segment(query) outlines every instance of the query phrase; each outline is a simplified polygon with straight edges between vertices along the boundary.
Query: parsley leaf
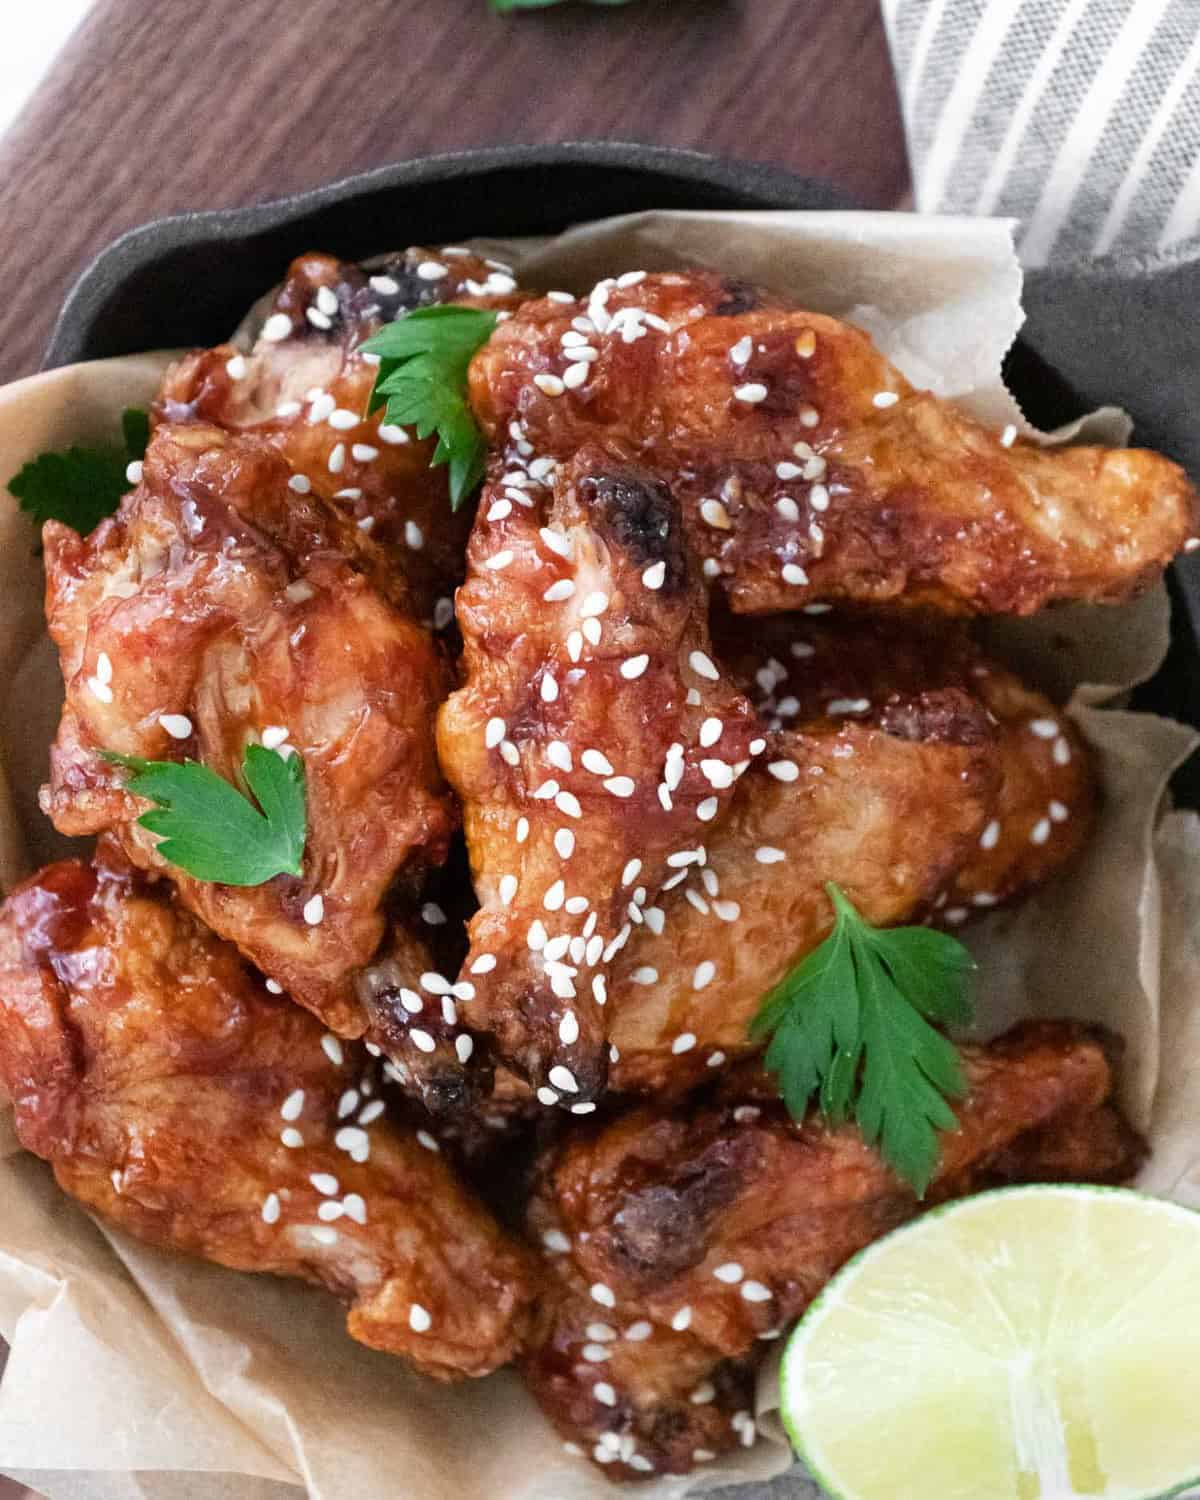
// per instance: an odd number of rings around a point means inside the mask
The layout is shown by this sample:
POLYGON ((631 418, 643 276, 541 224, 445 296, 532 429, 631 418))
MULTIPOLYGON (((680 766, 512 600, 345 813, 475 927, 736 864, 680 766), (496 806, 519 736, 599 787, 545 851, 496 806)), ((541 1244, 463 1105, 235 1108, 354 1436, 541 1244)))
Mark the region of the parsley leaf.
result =
POLYGON ((954 1128, 956 1119, 946 1100, 966 1092, 957 1048, 929 1022, 966 1023, 973 1015, 966 984, 975 964, 966 949, 950 936, 923 927, 877 929, 865 921, 837 885, 826 886, 835 910, 834 931, 767 995, 749 1030, 752 1037, 771 1036, 764 1066, 777 1075, 782 1096, 794 1120, 802 1119, 815 1095, 821 1114, 834 1126, 855 1118, 867 1142, 878 1146, 884 1158, 923 1198, 938 1159, 937 1130, 954 1128))
POLYGON ((161 837, 156 852, 197 879, 237 886, 256 886, 282 873, 300 876, 307 828, 304 766, 298 753, 287 757, 254 743, 245 750, 242 773, 258 807, 226 780, 198 762, 163 762, 105 752, 106 759, 134 771, 126 789, 158 805, 138 819, 139 825, 161 837))
POLYGON ((143 457, 149 435, 149 414, 140 408, 128 408, 122 415, 123 449, 114 447, 95 448, 75 446, 65 450, 47 452, 26 464, 9 482, 8 489, 38 527, 49 518, 61 521, 85 536, 103 519, 114 512, 130 486, 126 473, 128 463, 143 457))
POLYGON ((448 304, 417 309, 382 329, 362 346, 365 351, 381 356, 368 412, 386 404, 386 422, 415 428, 420 439, 437 432, 439 440, 431 463, 449 463, 451 508, 456 510, 480 482, 485 468, 486 446, 467 401, 467 369, 474 354, 488 340, 498 321, 494 311, 448 304))

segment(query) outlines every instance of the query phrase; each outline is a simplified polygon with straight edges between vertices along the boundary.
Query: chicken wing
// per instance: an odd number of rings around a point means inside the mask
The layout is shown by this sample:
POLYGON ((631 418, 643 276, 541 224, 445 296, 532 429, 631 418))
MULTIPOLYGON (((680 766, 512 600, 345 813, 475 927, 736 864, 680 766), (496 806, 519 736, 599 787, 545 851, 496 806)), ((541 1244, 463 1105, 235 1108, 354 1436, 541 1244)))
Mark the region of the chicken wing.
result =
POLYGON ((384 422, 382 412, 365 415, 376 372, 371 356, 360 353, 361 345, 385 324, 413 309, 452 301, 499 309, 514 308, 523 298, 507 266, 480 259, 453 245, 436 251, 418 247, 386 258, 370 269, 313 252, 295 259, 270 305, 262 309, 253 350, 244 353, 231 343, 188 355, 167 374, 158 398, 157 415, 170 423, 198 420, 238 432, 252 432, 274 447, 312 491, 348 514, 398 561, 423 617, 445 626, 453 616, 451 595, 461 576, 471 510, 450 511, 446 467, 430 467, 435 442, 384 422))
POLYGON ((19 1140, 50 1163, 61 1186, 103 1219, 152 1244, 194 1254, 237 1269, 293 1276, 325 1286, 349 1304, 348 1331, 360 1342, 402 1356, 439 1381, 486 1374, 513 1357, 526 1331, 534 1289, 531 1261, 454 1178, 434 1142, 392 1122, 380 1093, 378 1067, 360 1047, 341 1043, 304 1010, 272 994, 239 956, 103 842, 94 867, 72 859, 49 867, 14 891, 0 914, 0 1080, 13 1098, 19 1140))
POLYGON ((858 329, 715 274, 698 272, 610 277, 573 304, 547 299, 526 303, 475 358, 471 372, 472 405, 493 443, 524 443, 545 460, 563 460, 585 443, 621 443, 654 477, 669 484, 683 509, 690 542, 739 614, 792 610, 825 600, 925 604, 958 613, 1030 613, 1057 599, 1122 600, 1148 582, 1200 529, 1200 501, 1180 468, 1152 452, 1085 447, 1047 450, 1013 436, 993 434, 943 400, 913 388, 858 329))
POLYGON ((588 1454, 614 1479, 682 1472, 754 1438, 753 1379, 765 1343, 779 1336, 850 1256, 929 1205, 991 1185, 1010 1172, 1020 1180, 1121 1181, 1133 1174, 1143 1155, 1142 1143, 1108 1101, 1113 1085, 1112 1040, 1071 1022, 1023 1024, 991 1045, 963 1049, 970 1092, 957 1107, 959 1130, 944 1137, 942 1163, 923 1206, 851 1126, 834 1130, 814 1119, 795 1126, 779 1104, 717 1103, 676 1113, 641 1108, 601 1128, 578 1127, 545 1155, 527 1220, 558 1291, 542 1300, 535 1340, 521 1367, 534 1394, 574 1451, 588 1454))
POLYGON ((851 627, 827 644, 814 671, 808 643, 801 618, 780 618, 752 631, 739 622, 735 643, 727 625, 718 636, 719 660, 750 694, 769 728, 768 750, 740 781, 730 811, 707 843, 707 863, 644 912, 610 977, 610 1036, 620 1055, 609 1077, 616 1090, 678 1093, 751 1048, 747 1030, 766 993, 828 933, 834 915, 825 884, 838 883, 867 919, 877 925, 902 924, 930 904, 973 852, 995 808, 1000 774, 995 732, 984 707, 968 691, 960 649, 939 634, 925 652, 894 628, 881 655, 881 640, 851 627), (860 698, 863 678, 844 676, 855 653, 872 663, 873 696, 860 698))
POLYGON ((705 842, 753 755, 766 747, 755 714, 710 658, 706 591, 667 490, 606 450, 586 449, 560 466, 532 463, 493 477, 485 491, 470 544, 468 580, 458 594, 465 686, 443 707, 438 724, 440 761, 460 797, 480 910, 470 924, 471 950, 460 976, 468 1025, 489 1038, 498 1057, 535 1085, 542 1101, 587 1113, 604 1087, 608 1052, 603 1009, 607 968, 663 884, 705 857, 705 842))
POLYGON ((42 806, 64 834, 117 833, 129 857, 144 868, 169 870, 185 903, 340 1035, 360 1036, 369 1022, 353 978, 373 957, 385 932, 386 899, 415 892, 425 868, 443 860, 457 815, 434 758, 434 714, 447 686, 446 668, 428 632, 413 618, 403 582, 365 535, 315 496, 289 488, 287 464, 259 442, 201 425, 158 428, 145 457, 142 481, 113 516, 86 538, 53 521, 45 527, 48 622, 60 655, 67 697, 42 806), (157 759, 196 759, 236 784, 246 743, 288 744, 304 757, 309 834, 302 877, 279 876, 258 887, 235 887, 194 880, 155 853, 156 838, 135 823, 147 804, 124 791, 125 772, 100 758, 101 749, 157 759))

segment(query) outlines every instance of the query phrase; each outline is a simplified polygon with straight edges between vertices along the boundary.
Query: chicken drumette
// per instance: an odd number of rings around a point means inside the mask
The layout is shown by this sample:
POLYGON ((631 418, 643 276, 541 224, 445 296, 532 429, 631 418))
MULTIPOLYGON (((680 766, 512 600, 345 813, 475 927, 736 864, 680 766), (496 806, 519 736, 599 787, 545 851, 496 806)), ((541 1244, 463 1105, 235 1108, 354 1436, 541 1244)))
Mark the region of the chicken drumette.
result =
MULTIPOLYGON (((314 495, 296 491, 284 461, 261 443, 198 424, 158 428, 145 457, 143 478, 118 511, 85 539, 54 521, 45 526, 48 622, 60 655, 67 697, 42 804, 61 832, 78 835, 113 830, 134 863, 172 874, 183 902, 340 1035, 358 1036, 377 1019, 380 1004, 400 1005, 393 991, 365 1008, 354 979, 381 946, 389 910, 413 905, 424 870, 443 861, 457 815, 436 763, 433 718, 447 685, 447 670, 429 633, 413 616, 404 583, 363 533, 314 495), (237 784, 246 744, 257 741, 302 755, 307 783, 308 834, 302 877, 280 875, 257 887, 235 887, 194 879, 156 854, 156 838, 135 822, 148 805, 124 790, 127 772, 103 759, 102 750, 155 759, 194 759, 237 784)), ((405 938, 412 987, 428 963, 416 934, 405 938)))
POLYGON ((587 1112, 604 1087, 608 1052, 604 1011, 608 967, 661 887, 705 859, 704 846, 738 779, 766 744, 750 706, 711 660, 706 590, 668 490, 607 450, 585 449, 567 464, 520 467, 493 478, 485 490, 469 550, 469 576, 458 597, 465 685, 443 708, 439 723, 440 760, 460 796, 480 909, 470 924, 471 950, 460 976, 466 1024, 489 1038, 497 1056, 534 1084, 542 1101, 587 1112))
POLYGON ((231 946, 216 937, 103 841, 95 865, 64 860, 16 888, 0 914, 0 1081, 13 1097, 18 1137, 27 1149, 49 1161, 61 1186, 105 1220, 154 1245, 192 1253, 237 1269, 295 1276, 327 1287, 349 1304, 348 1329, 362 1343, 406 1357, 424 1373, 444 1381, 485 1374, 513 1358, 527 1328, 535 1284, 530 1260, 453 1177, 433 1139, 390 1120, 380 1092, 379 1067, 361 1047, 340 1042, 306 1011, 271 993, 231 946))
POLYGON ((858 329, 716 274, 699 271, 606 279, 574 304, 545 299, 524 304, 475 358, 471 372, 472 403, 493 444, 524 445, 540 460, 563 460, 587 443, 620 443, 653 477, 668 483, 682 507, 690 541, 739 613, 775 612, 826 600, 927 604, 955 612, 1027 614, 1056 599, 1121 600, 1158 575, 1165 563, 1200 532, 1200 501, 1180 468, 1153 452, 1083 447, 1049 450, 987 430, 945 401, 913 388, 858 329))
POLYGON ((257 436, 280 452, 295 476, 351 517, 381 545, 408 580, 421 616, 444 626, 452 619, 452 591, 462 576, 463 553, 471 519, 470 509, 450 512, 446 467, 430 467, 436 440, 418 440, 412 432, 386 423, 382 410, 366 414, 377 365, 360 347, 382 326, 416 308, 451 302, 505 310, 524 300, 507 266, 482 260, 453 245, 439 250, 416 248, 383 259, 372 269, 313 252, 295 259, 270 305, 262 308, 253 348, 245 353, 231 343, 190 354, 168 373, 158 396, 157 416, 169 422, 197 420, 257 436))
POLYGON ((923 1205, 851 1127, 834 1130, 815 1120, 792 1124, 768 1080, 757 1103, 759 1074, 733 1073, 717 1101, 670 1113, 661 1107, 636 1110, 602 1127, 577 1129, 545 1154, 528 1217, 530 1233, 542 1248, 554 1288, 541 1300, 534 1346, 521 1365, 530 1388, 573 1450, 588 1455, 617 1480, 683 1472, 755 1437, 754 1374, 763 1352, 853 1254, 931 1204, 1010 1180, 1123 1181, 1135 1171, 1143 1146, 1109 1101, 1113 1083, 1110 1038, 1071 1023, 1027 1023, 988 1046, 963 1049, 969 1092, 956 1109, 960 1128, 943 1138, 942 1162, 923 1205))

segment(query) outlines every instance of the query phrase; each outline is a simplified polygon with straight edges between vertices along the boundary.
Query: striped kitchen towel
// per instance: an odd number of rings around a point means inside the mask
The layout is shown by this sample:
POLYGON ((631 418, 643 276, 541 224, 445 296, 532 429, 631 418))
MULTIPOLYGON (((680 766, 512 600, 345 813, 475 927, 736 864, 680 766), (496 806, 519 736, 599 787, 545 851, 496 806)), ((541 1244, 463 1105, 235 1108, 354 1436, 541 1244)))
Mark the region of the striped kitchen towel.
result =
POLYGON ((1020 257, 1029 268, 1113 255, 1160 256, 1175 262, 1200 250, 1200 0, 882 0, 907 130, 916 204, 923 211, 1012 216, 1020 221, 1020 257))

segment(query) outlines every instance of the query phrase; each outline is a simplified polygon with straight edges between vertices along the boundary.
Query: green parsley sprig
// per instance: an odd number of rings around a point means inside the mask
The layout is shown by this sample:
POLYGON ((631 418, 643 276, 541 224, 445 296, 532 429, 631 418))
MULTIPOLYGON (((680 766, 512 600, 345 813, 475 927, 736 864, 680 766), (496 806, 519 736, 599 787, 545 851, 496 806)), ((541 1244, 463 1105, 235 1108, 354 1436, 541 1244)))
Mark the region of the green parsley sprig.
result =
POLYGON ((833 932, 769 993, 749 1029, 753 1039, 772 1035, 764 1066, 777 1075, 782 1095, 793 1119, 801 1120, 815 1097, 821 1114, 835 1126, 854 1118, 868 1143, 878 1146, 884 1159, 923 1197, 937 1164, 939 1129, 953 1129, 957 1120, 946 1100, 963 1095, 966 1085, 957 1048, 929 1022, 966 1024, 973 1014, 966 987, 975 965, 968 951, 952 937, 925 927, 876 929, 863 918, 836 884, 826 886, 836 914, 833 932))
POLYGON ((367 411, 386 405, 386 422, 401 426, 413 426, 422 440, 436 431, 439 440, 431 463, 449 463, 451 508, 456 510, 482 480, 487 448, 467 402, 467 372, 472 356, 487 342, 499 319, 494 311, 449 304, 416 309, 382 329, 361 347, 381 358, 367 411))
POLYGON ((104 751, 104 758, 134 771, 126 790, 158 804, 138 819, 139 825, 160 836, 157 853, 199 880, 237 886, 257 886, 279 874, 301 875, 307 829, 305 777, 302 759, 297 753, 287 757, 255 743, 245 749, 242 775, 258 806, 231 784, 200 763, 156 761, 104 751))
POLYGON ((116 511, 123 495, 131 488, 126 472, 129 462, 143 458, 149 437, 149 414, 141 408, 128 408, 122 415, 123 448, 114 446, 96 448, 76 446, 60 451, 47 451, 28 463, 8 482, 8 489, 38 527, 49 518, 59 520, 86 536, 102 519, 116 511))

